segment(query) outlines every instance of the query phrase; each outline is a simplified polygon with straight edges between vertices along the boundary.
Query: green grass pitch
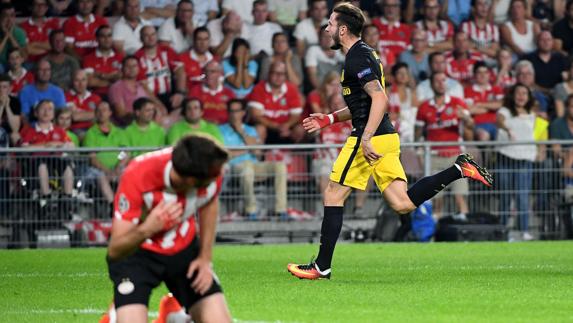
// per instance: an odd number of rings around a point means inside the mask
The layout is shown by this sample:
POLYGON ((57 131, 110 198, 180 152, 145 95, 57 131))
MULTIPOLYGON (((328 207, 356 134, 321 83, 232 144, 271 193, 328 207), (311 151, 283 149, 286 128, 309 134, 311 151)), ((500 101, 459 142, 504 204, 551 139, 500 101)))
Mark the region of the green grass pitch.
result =
MULTIPOLYGON (((336 251, 332 281, 302 281, 285 272, 288 261, 306 262, 317 249, 315 245, 218 246, 215 250, 215 269, 222 282, 231 311, 237 322, 573 322, 573 242, 533 242, 531 243, 340 244, 336 251)), ((111 300, 111 285, 108 279, 104 259, 105 249, 69 249, 65 250, 25 250, 0 252, 0 322, 96 322, 111 300)), ((152 311, 156 311, 159 298, 166 290, 162 287, 154 292, 150 305, 152 311)))

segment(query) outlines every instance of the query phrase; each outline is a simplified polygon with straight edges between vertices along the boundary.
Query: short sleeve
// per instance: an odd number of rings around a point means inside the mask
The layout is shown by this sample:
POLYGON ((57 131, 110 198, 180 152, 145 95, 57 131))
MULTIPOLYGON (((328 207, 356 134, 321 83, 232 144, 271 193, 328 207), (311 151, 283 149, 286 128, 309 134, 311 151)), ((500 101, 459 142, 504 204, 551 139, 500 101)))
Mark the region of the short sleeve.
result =
MULTIPOLYGON (((231 65, 228 59, 227 59, 223 61, 223 68, 224 76, 225 78, 235 73, 236 69, 235 67, 231 65)), ((249 64, 250 66, 250 61, 249 64)))
POLYGON ((125 41, 124 36, 121 29, 122 28, 121 23, 122 22, 115 22, 117 23, 113 26, 112 33, 112 37, 113 41, 125 41))
POLYGON ((66 106, 66 102, 64 92, 60 88, 56 88, 56 89, 54 92, 54 102, 56 109, 64 108, 66 106))
POLYGON ((133 185, 133 181, 129 180, 131 173, 126 172, 122 177, 114 199, 114 218, 118 220, 122 220, 131 222, 135 224, 139 223, 142 212, 143 201, 142 196, 137 190, 135 185, 133 185))
POLYGON ((426 120, 424 116, 424 105, 422 105, 418 110, 416 116, 415 125, 421 127, 425 125, 426 124, 426 120))
POLYGON ((363 87, 369 82, 375 80, 381 81, 380 77, 383 73, 381 66, 375 59, 372 53, 363 51, 353 57, 351 62, 346 66, 351 66, 349 70, 344 72, 346 74, 355 76, 358 80, 361 86, 363 87), (380 74, 377 73, 378 70, 380 74))
POLYGON ((175 31, 171 30, 170 31, 169 24, 171 23, 171 19, 166 19, 160 27, 158 31, 158 39, 161 41, 165 41, 170 42, 171 40, 171 35, 169 35, 175 31))
POLYGON ((511 117, 511 113, 507 108, 503 107, 499 109, 497 113, 498 114, 502 116, 506 119, 512 118, 511 117))
POLYGON ((293 37, 298 40, 304 40, 304 25, 305 20, 303 20, 296 25, 293 33, 293 37))
POLYGON ((252 60, 248 62, 248 72, 252 77, 256 77, 257 75, 258 69, 258 65, 256 61, 252 60))
POLYGON ((318 64, 318 51, 320 51, 320 47, 318 46, 311 46, 307 51, 305 58, 306 67, 316 67, 318 64))

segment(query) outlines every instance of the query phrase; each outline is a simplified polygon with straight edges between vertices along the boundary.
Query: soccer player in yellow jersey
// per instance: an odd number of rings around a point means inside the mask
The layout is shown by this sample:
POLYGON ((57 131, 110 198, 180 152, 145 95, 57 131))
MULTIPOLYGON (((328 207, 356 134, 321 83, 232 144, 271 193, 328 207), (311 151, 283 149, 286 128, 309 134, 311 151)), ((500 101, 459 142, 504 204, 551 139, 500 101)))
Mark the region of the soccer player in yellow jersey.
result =
MULTIPOLYGON (((318 257, 309 264, 288 264, 288 271, 298 278, 305 279, 330 278, 332 258, 336 242, 341 231, 344 202, 353 188, 364 190, 371 175, 390 207, 400 214, 407 214, 435 195, 453 181, 466 177, 481 182, 490 188, 493 184, 493 179, 486 169, 478 165, 469 154, 461 154, 450 168, 434 175, 423 178, 408 189, 406 176, 400 161, 400 146, 399 137, 392 125, 386 112, 387 99, 382 65, 376 51, 367 45, 359 38, 364 24, 364 15, 360 9, 348 3, 342 3, 334 8, 326 29, 334 41, 333 49, 342 49, 346 56, 344 67, 341 78, 342 91, 347 107, 328 115, 316 113, 303 120, 303 126, 309 132, 314 132, 335 122, 352 120, 353 129, 333 166, 329 183, 324 192, 324 217, 321 229, 320 247, 318 257)), ((461 119, 470 118, 466 113, 461 119)))

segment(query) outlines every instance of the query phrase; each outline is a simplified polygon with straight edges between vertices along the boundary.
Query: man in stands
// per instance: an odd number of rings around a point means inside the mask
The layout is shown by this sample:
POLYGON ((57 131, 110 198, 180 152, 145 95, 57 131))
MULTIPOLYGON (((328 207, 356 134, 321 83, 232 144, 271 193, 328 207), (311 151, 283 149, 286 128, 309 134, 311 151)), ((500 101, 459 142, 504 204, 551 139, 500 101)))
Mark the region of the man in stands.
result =
POLYGON ((32 117, 31 113, 34 106, 36 106, 39 101, 46 99, 52 102, 56 109, 62 108, 66 106, 65 96, 63 90, 50 82, 51 76, 51 69, 50 62, 46 59, 42 59, 36 64, 35 77, 35 83, 26 85, 19 94, 22 110, 22 115, 26 118, 32 117))
POLYGON ((82 138, 85 133, 92 125, 95 115, 95 110, 97 106, 101 101, 101 99, 97 94, 90 92, 87 88, 88 82, 86 72, 83 70, 77 70, 73 76, 73 84, 72 89, 66 92, 66 99, 67 105, 72 111, 72 121, 71 129, 82 138))
POLYGON ((306 51, 311 45, 317 45, 319 42, 319 32, 321 27, 327 23, 328 7, 327 1, 323 0, 313 0, 310 2, 309 17, 299 22, 295 27, 293 35, 296 40, 296 51, 299 57, 305 57, 306 51))
POLYGON ((173 145, 180 139, 189 134, 202 134, 210 136, 219 143, 223 143, 223 138, 217 125, 203 119, 203 106, 201 101, 195 98, 185 99, 182 108, 181 113, 184 119, 172 125, 167 134, 166 144, 173 145))
POLYGON ((495 58, 499 47, 499 28, 494 24, 489 21, 489 18, 491 6, 491 0, 472 0, 472 19, 462 23, 461 29, 468 37, 472 45, 472 48, 476 50, 490 58, 495 58))
POLYGON ((138 80, 143 80, 147 86, 163 103, 170 111, 180 107, 183 100, 187 92, 185 85, 185 74, 177 54, 171 48, 158 45, 157 32, 153 26, 146 26, 141 29, 141 39, 143 43, 143 47, 136 52, 134 56, 138 58, 140 72, 138 80), (172 89, 172 79, 173 75, 175 79, 175 89, 172 89))
POLYGON ((380 42, 382 47, 388 47, 393 52, 396 57, 398 57, 402 51, 408 49, 410 42, 410 36, 412 29, 410 26, 400 21, 400 0, 383 0, 380 4, 383 10, 385 16, 373 20, 372 22, 380 30, 380 42))
POLYGON ((140 15, 140 0, 126 0, 125 3, 124 15, 114 24, 112 36, 113 42, 113 46, 116 52, 123 53, 127 55, 132 55, 143 46, 140 38, 141 30, 144 26, 151 25, 149 21, 143 19, 140 15))
MULTIPOLYGON (((155 104, 151 99, 145 98, 139 98, 134 103, 133 110, 134 108, 135 119, 129 126, 125 128, 124 133, 129 147, 162 147, 165 143, 165 130, 154 121, 157 110, 155 104)), ((131 153, 133 158, 148 151, 136 151, 131 153)))
POLYGON ((252 13, 253 17, 253 24, 247 24, 248 32, 248 36, 246 40, 249 42, 251 51, 251 56, 258 57, 270 56, 273 52, 272 47, 272 38, 275 33, 282 32, 282 27, 276 23, 268 21, 269 13, 268 8, 268 4, 266 0, 256 0, 253 4, 253 9, 252 13))
POLYGON ((12 49, 24 49, 26 46, 27 40, 25 31, 16 25, 16 14, 14 6, 9 2, 0 4, 0 65, 0 69, 3 73, 4 67, 8 61, 8 52, 12 49))
POLYGON ((203 104, 203 118, 208 121, 212 122, 219 125, 228 121, 227 106, 228 101, 234 97, 233 91, 223 86, 222 78, 223 74, 223 67, 216 61, 212 61, 205 66, 204 71, 205 78, 203 82, 191 88, 189 93, 190 97, 197 97, 203 104))
POLYGON ((52 48, 46 57, 50 63, 51 67, 51 82, 62 88, 64 91, 70 89, 72 84, 72 77, 76 70, 80 69, 80 65, 78 61, 75 57, 70 55, 65 52, 66 47, 65 34, 62 28, 51 32, 50 37, 49 35, 50 44, 52 48))
POLYGON ((228 57, 231 53, 231 45, 236 38, 241 38, 246 39, 248 36, 248 30, 241 18, 235 11, 231 10, 225 15, 217 19, 211 21, 206 25, 211 35, 210 42, 210 46, 213 53, 219 57, 228 57))
MULTIPOLYGON (((428 59, 430 67, 430 71, 432 74, 439 73, 446 73, 446 60, 444 54, 439 52, 435 52, 430 54, 428 59)), ((416 91, 416 96, 419 102, 422 102, 429 99, 433 98, 434 94, 429 78, 417 84, 416 91)), ((446 94, 454 97, 463 98, 464 96, 463 88, 459 82, 453 79, 448 77, 446 81, 446 94)))
POLYGON ((303 110, 302 108, 301 95, 296 86, 286 81, 286 65, 281 62, 276 62, 271 65, 269 72, 268 81, 262 81, 258 83, 248 97, 248 104, 258 132, 262 142, 271 144, 301 142, 304 136, 304 130, 300 124, 300 118, 303 110))
POLYGON ((22 53, 20 49, 13 49, 8 53, 8 57, 9 67, 8 74, 12 81, 12 93, 10 94, 17 96, 21 89, 26 85, 34 83, 34 75, 22 66, 24 59, 22 53))
POLYGON ((121 66, 123 58, 122 54, 117 52, 113 49, 112 32, 111 26, 103 25, 96 30, 97 48, 92 52, 83 58, 83 67, 88 75, 88 87, 92 89, 97 94, 105 98, 107 97, 109 88, 112 84, 121 78, 121 66))
POLYGON ((46 15, 48 11, 48 0, 33 0, 32 7, 31 16, 20 24, 20 26, 26 33, 28 40, 27 51, 29 55, 27 61, 36 62, 50 50, 49 39, 49 35, 52 30, 60 29, 60 21, 56 18, 47 18, 46 15))
POLYGON ((422 19, 415 23, 415 28, 418 29, 425 30, 427 35, 428 43, 431 51, 444 51, 452 49, 452 40, 454 33, 454 29, 452 23, 445 20, 439 19, 440 7, 438 0, 425 0, 423 10, 424 15, 422 19))
POLYGON ((183 52, 180 56, 180 60, 184 68, 187 79, 187 86, 190 90, 195 85, 200 84, 204 76, 203 70, 206 64, 214 60, 219 61, 218 57, 216 57, 209 51, 210 37, 210 31, 205 27, 199 27, 194 30, 193 37, 193 47, 188 51, 183 52))
POLYGON ((470 44, 468 40, 468 36, 462 31, 457 31, 454 36, 454 49, 451 51, 446 53, 446 72, 447 76, 459 82, 464 85, 470 84, 473 77, 473 67, 476 62, 482 61, 486 58, 480 53, 471 49, 470 48, 470 44))
POLYGON ((108 24, 107 19, 93 14, 94 4, 94 0, 78 0, 78 14, 67 19, 63 25, 67 47, 67 51, 72 55, 80 60, 94 49, 97 47, 96 36, 96 30, 101 26, 108 24))

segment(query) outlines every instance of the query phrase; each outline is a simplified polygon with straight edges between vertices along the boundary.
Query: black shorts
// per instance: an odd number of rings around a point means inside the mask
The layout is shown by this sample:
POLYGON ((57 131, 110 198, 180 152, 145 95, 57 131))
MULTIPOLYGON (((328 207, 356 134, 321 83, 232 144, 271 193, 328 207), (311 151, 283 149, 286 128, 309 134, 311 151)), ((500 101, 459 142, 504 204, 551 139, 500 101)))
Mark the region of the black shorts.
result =
POLYGON ((30 178, 34 178, 38 176, 38 169, 41 164, 45 164, 48 170, 49 175, 53 177, 57 175, 57 176, 62 177, 64 172, 67 167, 72 167, 73 169, 73 164, 71 158, 66 156, 58 156, 50 155, 48 156, 34 156, 28 159, 24 167, 24 176, 30 178))
POLYGON ((124 259, 116 261, 107 260, 110 278, 114 285, 114 304, 116 308, 131 304, 141 304, 148 306, 149 298, 152 290, 164 281, 169 290, 183 307, 187 309, 203 298, 213 294, 223 292, 216 275, 213 275, 213 283, 207 292, 203 295, 197 294, 191 287, 192 278, 188 279, 186 275, 189 265, 199 254, 199 242, 196 238, 187 248, 172 256, 161 255, 154 252, 141 249, 124 259))

